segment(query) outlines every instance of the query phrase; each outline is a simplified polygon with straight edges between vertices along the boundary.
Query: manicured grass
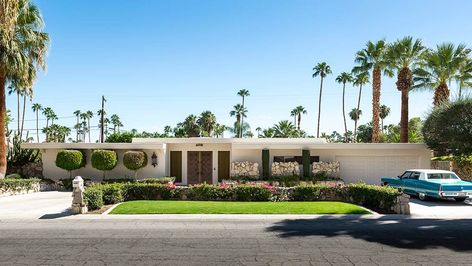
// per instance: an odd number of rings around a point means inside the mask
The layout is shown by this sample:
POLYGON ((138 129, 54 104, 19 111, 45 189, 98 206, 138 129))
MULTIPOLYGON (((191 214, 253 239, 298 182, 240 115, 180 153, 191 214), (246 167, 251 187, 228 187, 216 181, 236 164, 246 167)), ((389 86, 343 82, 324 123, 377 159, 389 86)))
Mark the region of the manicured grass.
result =
POLYGON ((171 200, 165 201, 150 201, 144 200, 142 201, 131 201, 122 203, 112 210, 111 214, 370 214, 366 210, 356 205, 340 202, 232 202, 210 201, 175 201, 171 200))

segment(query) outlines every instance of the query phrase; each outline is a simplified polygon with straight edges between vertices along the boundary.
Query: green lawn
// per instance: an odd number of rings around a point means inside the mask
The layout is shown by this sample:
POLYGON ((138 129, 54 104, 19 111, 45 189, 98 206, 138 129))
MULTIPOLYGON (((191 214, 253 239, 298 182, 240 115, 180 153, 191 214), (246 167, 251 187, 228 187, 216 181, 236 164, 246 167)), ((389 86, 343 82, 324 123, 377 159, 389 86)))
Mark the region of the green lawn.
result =
POLYGON ((151 201, 144 200, 142 201, 131 201, 122 203, 112 210, 111 214, 369 214, 369 212, 359 206, 347 203, 337 202, 232 202, 210 201, 174 201, 170 200, 166 201, 151 201))

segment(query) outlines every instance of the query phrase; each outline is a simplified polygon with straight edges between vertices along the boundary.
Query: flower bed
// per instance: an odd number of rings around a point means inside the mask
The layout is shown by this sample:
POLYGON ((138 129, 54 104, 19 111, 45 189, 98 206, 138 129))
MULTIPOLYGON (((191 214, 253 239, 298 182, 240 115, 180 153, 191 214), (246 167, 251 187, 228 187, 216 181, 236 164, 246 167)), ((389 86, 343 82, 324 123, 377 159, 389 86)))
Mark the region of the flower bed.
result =
POLYGON ((176 186, 171 182, 166 184, 146 183, 120 183, 95 185, 87 188, 84 195, 87 205, 91 210, 100 208, 105 204, 113 204, 122 201, 147 200, 186 200, 209 201, 320 201, 340 201, 358 204, 382 213, 401 213, 408 214, 408 210, 399 206, 405 203, 403 194, 394 188, 363 184, 341 185, 334 184, 328 185, 303 185, 292 187, 282 187, 274 186, 268 182, 260 182, 247 184, 233 183, 222 183, 218 185, 203 184, 190 186, 176 186))

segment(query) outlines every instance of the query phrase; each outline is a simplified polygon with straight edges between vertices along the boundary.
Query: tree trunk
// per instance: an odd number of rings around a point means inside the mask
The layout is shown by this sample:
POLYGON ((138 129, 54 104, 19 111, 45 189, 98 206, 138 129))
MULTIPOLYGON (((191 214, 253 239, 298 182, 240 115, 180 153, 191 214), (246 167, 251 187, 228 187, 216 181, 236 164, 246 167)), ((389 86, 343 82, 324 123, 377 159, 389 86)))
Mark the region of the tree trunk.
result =
POLYGON ((20 138, 19 138, 21 142, 22 136, 22 135, 24 127, 25 112, 26 108, 26 95, 24 95, 23 98, 23 104, 22 117, 20 133, 20 138))
POLYGON ((237 120, 236 127, 237 125, 236 132, 238 138, 240 137, 241 127, 241 116, 239 115, 237 115, 237 120))
POLYGON ((298 129, 300 132, 301 126, 301 113, 299 113, 298 116, 298 129))
POLYGON ((88 142, 91 143, 91 139, 90 132, 91 131, 90 128, 90 118, 87 119, 88 123, 87 121, 88 131, 88 142))
POLYGON ((375 67, 373 71, 373 89, 372 110, 373 117, 372 121, 373 125, 372 136, 372 143, 378 143, 380 138, 380 127, 379 123, 380 117, 379 118, 380 109, 380 105, 381 83, 381 70, 379 67, 375 67))
POLYGON ((36 123, 37 139, 38 144, 39 142, 39 110, 40 109, 36 110, 36 123))
POLYGON ((347 125, 345 111, 345 87, 346 83, 344 81, 343 86, 343 90, 342 103, 343 117, 344 121, 345 135, 345 140, 346 144, 348 142, 347 133, 347 125))
POLYGON ((79 116, 77 116, 76 131, 76 142, 79 142, 79 116))
POLYGON ((433 105, 436 107, 438 107, 441 103, 446 102, 449 100, 449 96, 450 92, 446 83, 441 83, 436 89, 435 91, 433 105))
POLYGON ((321 77, 320 85, 319 102, 318 115, 317 132, 317 138, 319 138, 320 132, 319 133, 320 129, 320 122, 321 106, 322 95, 323 85, 323 77, 321 77))
POLYGON ((17 93, 17 135, 21 134, 20 133, 20 110, 21 106, 20 101, 20 95, 18 90, 17 93))
POLYGON ((5 129, 6 105, 5 92, 6 78, 3 69, 0 69, 0 179, 3 179, 5 176, 7 165, 7 157, 6 159, 7 151, 6 134, 5 129))
MULTIPOLYGON (((362 84, 360 84, 359 89, 358 100, 357 105, 357 109, 359 115, 360 106, 362 91, 362 84)), ((354 133, 354 138, 357 143, 357 127, 358 121, 360 117, 358 116, 359 117, 355 120, 354 133)))
POLYGON ((408 67, 403 67, 398 74, 396 84, 397 88, 401 93, 401 108, 400 131, 400 143, 408 143, 409 113, 409 91, 412 84, 413 75, 411 71, 408 67))
POLYGON ((238 137, 242 138, 243 136, 243 131, 242 127, 243 127, 244 116, 244 112, 245 98, 246 97, 242 96, 242 101, 243 115, 241 115, 240 132, 240 136, 238 137))

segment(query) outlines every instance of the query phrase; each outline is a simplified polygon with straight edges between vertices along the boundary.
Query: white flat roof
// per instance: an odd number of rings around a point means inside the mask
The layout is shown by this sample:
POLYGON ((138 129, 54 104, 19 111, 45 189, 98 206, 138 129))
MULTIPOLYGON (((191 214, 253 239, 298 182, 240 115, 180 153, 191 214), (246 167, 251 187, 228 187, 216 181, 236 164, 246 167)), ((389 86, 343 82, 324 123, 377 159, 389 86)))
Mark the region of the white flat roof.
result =
POLYGON ((22 143, 21 146, 22 148, 33 149, 93 149, 164 149, 165 145, 161 143, 22 143))

